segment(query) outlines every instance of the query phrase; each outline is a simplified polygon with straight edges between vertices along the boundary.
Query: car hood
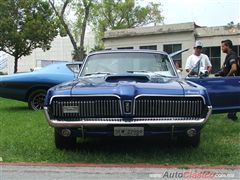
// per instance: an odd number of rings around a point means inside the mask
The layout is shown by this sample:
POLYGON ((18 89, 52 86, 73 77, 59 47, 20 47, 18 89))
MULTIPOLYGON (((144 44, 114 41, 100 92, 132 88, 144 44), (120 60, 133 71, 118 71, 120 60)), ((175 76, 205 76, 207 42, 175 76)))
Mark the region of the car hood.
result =
POLYGON ((142 94, 146 94, 150 95, 152 94, 173 95, 183 95, 187 93, 193 94, 200 94, 199 89, 201 87, 193 83, 186 82, 185 80, 181 80, 177 78, 160 77, 156 76, 140 75, 122 75, 102 76, 99 75, 97 76, 81 77, 77 80, 65 83, 58 85, 53 89, 56 94, 52 94, 52 96, 57 95, 93 95, 91 94, 97 95, 101 95, 112 94, 121 96, 123 98, 132 98, 138 95, 142 94))

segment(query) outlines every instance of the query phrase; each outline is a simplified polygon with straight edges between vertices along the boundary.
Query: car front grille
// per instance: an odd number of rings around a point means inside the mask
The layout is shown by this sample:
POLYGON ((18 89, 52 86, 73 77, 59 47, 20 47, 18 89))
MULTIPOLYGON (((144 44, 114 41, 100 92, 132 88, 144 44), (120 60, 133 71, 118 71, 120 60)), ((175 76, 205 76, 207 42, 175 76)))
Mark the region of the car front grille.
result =
POLYGON ((203 99, 200 97, 167 97, 140 96, 135 101, 135 116, 138 117, 200 117, 203 115, 204 105, 203 99))
POLYGON ((66 97, 57 97, 53 98, 49 111, 52 118, 62 120, 67 120, 81 118, 102 118, 106 117, 109 118, 113 118, 121 116, 120 105, 120 99, 117 97, 107 97, 101 96, 103 97, 96 96, 98 97, 94 97, 90 96, 92 97, 70 97, 72 98, 66 97), (63 108, 65 107, 78 107, 79 111, 76 113, 64 113, 63 108))
POLYGON ((115 96, 89 96, 87 97, 55 97, 52 99, 50 107, 48 108, 48 112, 51 119, 61 120, 68 121, 112 121, 122 121, 123 119, 127 121, 135 121, 147 119, 157 120, 161 119, 163 120, 171 118, 179 120, 184 119, 189 119, 189 120, 205 118, 208 110, 206 106, 202 97, 186 97, 149 96, 140 96, 133 100, 132 107, 132 113, 127 115, 122 111, 124 105, 119 97, 115 96), (78 108, 78 112, 72 112, 64 113, 63 107, 73 107, 78 108))

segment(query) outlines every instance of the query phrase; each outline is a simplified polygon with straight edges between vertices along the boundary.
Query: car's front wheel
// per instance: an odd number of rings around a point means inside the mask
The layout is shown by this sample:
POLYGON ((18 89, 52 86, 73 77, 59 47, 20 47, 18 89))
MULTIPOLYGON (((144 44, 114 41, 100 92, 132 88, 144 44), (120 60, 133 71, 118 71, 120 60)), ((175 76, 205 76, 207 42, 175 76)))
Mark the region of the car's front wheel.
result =
POLYGON ((76 137, 65 137, 60 134, 57 129, 54 129, 54 133, 55 143, 56 148, 61 149, 74 149, 76 146, 76 137))
POLYGON ((32 91, 29 96, 28 99, 28 105, 29 109, 35 110, 39 110, 43 109, 44 104, 44 100, 46 96, 47 91, 43 89, 37 89, 39 90, 32 91))

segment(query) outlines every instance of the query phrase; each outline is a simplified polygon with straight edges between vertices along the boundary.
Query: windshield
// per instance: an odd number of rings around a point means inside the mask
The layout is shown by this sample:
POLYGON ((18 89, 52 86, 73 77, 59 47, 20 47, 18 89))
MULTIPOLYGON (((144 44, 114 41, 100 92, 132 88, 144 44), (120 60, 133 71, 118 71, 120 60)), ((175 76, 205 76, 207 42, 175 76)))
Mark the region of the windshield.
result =
POLYGON ((114 74, 137 73, 155 73, 163 76, 167 76, 172 77, 176 76, 175 72, 168 57, 168 56, 162 54, 152 53, 144 53, 136 52, 138 53, 130 52, 123 52, 125 53, 120 52, 118 53, 111 53, 97 54, 89 56, 82 71, 81 76, 93 75, 100 74, 114 74))

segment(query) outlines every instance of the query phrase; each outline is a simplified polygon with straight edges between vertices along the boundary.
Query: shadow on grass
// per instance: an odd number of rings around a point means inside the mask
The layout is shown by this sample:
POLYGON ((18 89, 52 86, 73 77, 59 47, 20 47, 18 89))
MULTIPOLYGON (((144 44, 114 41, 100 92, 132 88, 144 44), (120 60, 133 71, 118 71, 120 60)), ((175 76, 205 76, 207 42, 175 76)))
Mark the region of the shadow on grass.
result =
POLYGON ((108 153, 127 153, 125 152, 131 153, 148 152, 148 153, 157 151, 168 152, 175 152, 176 149, 181 150, 179 151, 184 150, 186 146, 184 146, 181 142, 176 140, 172 140, 169 138, 155 138, 151 137, 131 138, 128 137, 124 138, 118 138, 114 137, 116 138, 89 138, 85 140, 78 142, 76 150, 78 151, 82 151, 82 150, 94 153, 95 152, 101 152, 105 154, 108 153))
POLYGON ((11 107, 7 106, 9 107, 2 107, 1 109, 8 112, 18 112, 29 111, 33 111, 31 110, 26 106, 17 106, 11 107))

